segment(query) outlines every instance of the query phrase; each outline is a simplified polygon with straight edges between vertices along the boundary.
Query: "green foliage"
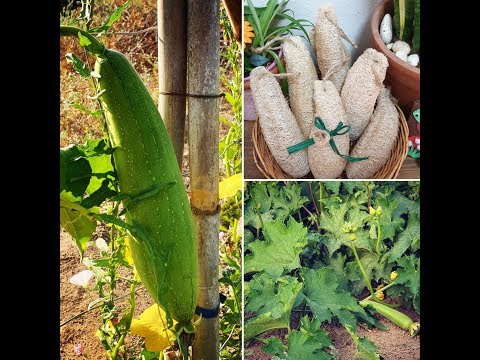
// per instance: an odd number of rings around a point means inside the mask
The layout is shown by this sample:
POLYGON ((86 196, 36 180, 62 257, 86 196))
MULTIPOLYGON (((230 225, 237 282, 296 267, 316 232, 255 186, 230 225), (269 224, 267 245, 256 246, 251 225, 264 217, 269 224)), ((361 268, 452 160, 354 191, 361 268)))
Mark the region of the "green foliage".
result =
POLYGON ((420 0, 414 0, 415 4, 414 15, 414 20, 413 41, 413 52, 415 53, 419 53, 420 51, 420 33, 421 35, 420 26, 420 21, 421 17, 420 14, 420 0))
POLYGON ((355 298, 345 291, 337 289, 338 285, 334 269, 326 267, 316 270, 303 268, 301 272, 304 285, 303 294, 310 308, 317 319, 321 322, 326 321, 330 323, 334 317, 338 319, 342 325, 355 329, 356 327, 356 319, 354 314, 357 313, 366 316, 366 314, 362 307, 358 304, 355 298))
POLYGON ((282 328, 289 328, 291 310, 295 301, 302 288, 302 284, 295 278, 290 276, 284 276, 275 280, 272 276, 267 273, 262 273, 254 276, 245 288, 245 296, 250 299, 246 306, 246 310, 256 312, 259 316, 250 321, 246 321, 245 326, 245 337, 251 337, 263 332, 267 329, 282 328))
POLYGON ((392 302, 400 302, 419 311, 420 295, 419 287, 420 239, 419 185, 415 182, 348 182, 247 182, 245 194, 245 233, 248 240, 245 252, 245 272, 258 272, 245 284, 246 310, 255 315, 246 322, 245 339, 275 328, 287 328, 288 334, 283 342, 277 338, 261 339, 265 344, 263 350, 281 359, 335 358, 335 349, 319 339, 323 334, 316 340, 317 348, 308 340, 315 338, 314 331, 308 331, 306 325, 302 325, 299 330, 292 330, 286 314, 298 307, 305 313, 311 313, 311 322, 342 324, 350 334, 357 347, 356 358, 371 360, 380 359, 376 345, 366 338, 358 337, 355 332, 358 323, 386 329, 374 316, 375 312, 360 305, 357 297, 369 290, 372 295, 373 288, 389 287, 384 293, 392 302), (286 289, 296 283, 302 286, 296 296, 286 289), (392 271, 399 275, 393 281, 392 271))
POLYGON ((333 344, 326 331, 320 329, 321 322, 316 319, 310 320, 307 315, 301 319, 300 326, 300 330, 295 330, 290 333, 288 337, 288 345, 284 346, 278 338, 269 337, 267 344, 261 348, 266 352, 277 356, 281 359, 292 360, 328 360, 333 358, 324 350, 333 344))
POLYGON ((252 253, 246 256, 244 261, 245 265, 245 273, 264 270, 268 273, 275 277, 279 277, 286 272, 300 267, 300 254, 303 248, 307 243, 307 228, 300 223, 296 222, 293 218, 290 218, 286 225, 279 219, 271 221, 265 222, 263 232, 266 240, 257 240, 249 244, 248 248, 252 253))
MULTIPOLYGON (((270 61, 276 61, 280 69, 281 65, 277 54, 270 49, 274 48, 279 45, 279 41, 273 42, 269 48, 264 50, 261 54, 257 54, 251 51, 252 48, 264 47, 265 44, 277 37, 290 34, 295 30, 301 31, 306 39, 310 40, 306 28, 314 25, 306 19, 295 19, 293 11, 287 8, 288 0, 267 0, 265 7, 254 7, 252 0, 247 0, 247 4, 244 7, 244 16, 254 29, 254 35, 253 42, 246 47, 244 52, 246 77, 254 67, 264 65, 270 61)), ((285 70, 279 69, 283 72, 285 70)))
POLYGON ((393 24, 396 36, 400 40, 408 42, 412 39, 415 10, 415 0, 394 0, 394 9, 393 24))
POLYGON ((220 115, 219 120, 228 130, 225 136, 220 139, 219 146, 219 154, 221 163, 227 177, 242 172, 242 92, 241 51, 239 45, 234 39, 233 32, 231 25, 225 10, 222 5, 221 12, 221 24, 223 28, 223 41, 228 44, 220 53, 221 58, 225 61, 225 65, 221 69, 222 73, 220 79, 226 90, 224 91, 225 99, 233 114, 231 118, 220 115))

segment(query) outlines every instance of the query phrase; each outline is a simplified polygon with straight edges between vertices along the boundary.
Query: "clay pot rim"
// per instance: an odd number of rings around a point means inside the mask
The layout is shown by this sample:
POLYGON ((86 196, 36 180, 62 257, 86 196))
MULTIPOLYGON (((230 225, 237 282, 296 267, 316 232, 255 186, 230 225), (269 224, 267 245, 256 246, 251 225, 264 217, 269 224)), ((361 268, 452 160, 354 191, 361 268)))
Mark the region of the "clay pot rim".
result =
POLYGON ((385 9, 388 4, 393 2, 393 0, 383 0, 376 5, 372 14, 371 23, 371 30, 374 40, 379 46, 383 53, 387 58, 389 62, 392 62, 408 71, 412 72, 419 76, 420 74, 420 69, 411 65, 397 57, 394 52, 387 48, 380 36, 379 29, 381 19, 387 13, 385 9))

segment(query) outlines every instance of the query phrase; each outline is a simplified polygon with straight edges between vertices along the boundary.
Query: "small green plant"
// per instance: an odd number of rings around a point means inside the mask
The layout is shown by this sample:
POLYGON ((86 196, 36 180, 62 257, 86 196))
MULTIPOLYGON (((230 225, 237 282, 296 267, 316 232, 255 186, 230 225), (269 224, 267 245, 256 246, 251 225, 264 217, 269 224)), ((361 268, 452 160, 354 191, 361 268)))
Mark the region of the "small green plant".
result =
POLYGON ((221 22, 224 32, 223 31, 224 42, 228 44, 221 52, 221 57, 225 60, 226 64, 222 67, 221 82, 226 88, 225 93, 225 99, 230 107, 233 115, 230 119, 221 115, 218 120, 228 128, 227 134, 220 139, 219 148, 219 155, 227 178, 242 171, 242 94, 241 71, 241 55, 239 45, 234 39, 233 30, 225 10, 222 5, 221 18, 221 22))
POLYGON ((394 12, 393 21, 396 37, 400 40, 413 43, 413 52, 418 53, 420 49, 420 0, 394 0, 394 12))
POLYGON ((288 0, 268 0, 264 7, 255 7, 251 0, 247 0, 244 9, 244 15, 246 19, 253 28, 254 37, 251 44, 245 47, 244 52, 245 76, 248 76, 251 70, 255 67, 264 65, 271 62, 275 61, 280 71, 284 73, 285 69, 278 55, 274 50, 279 45, 281 41, 275 39, 291 33, 295 30, 301 31, 306 39, 310 40, 305 27, 314 26, 310 21, 303 19, 295 19, 293 11, 287 8, 288 0), (282 23, 282 20, 286 21, 286 25, 282 23), (258 48, 263 50, 258 52, 258 48))

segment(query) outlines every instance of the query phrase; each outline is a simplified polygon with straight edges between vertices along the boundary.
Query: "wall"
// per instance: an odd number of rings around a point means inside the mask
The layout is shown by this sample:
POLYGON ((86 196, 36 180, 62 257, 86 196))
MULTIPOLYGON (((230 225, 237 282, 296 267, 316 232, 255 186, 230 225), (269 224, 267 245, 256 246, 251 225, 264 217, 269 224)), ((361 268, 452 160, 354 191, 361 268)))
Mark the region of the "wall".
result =
MULTIPOLYGON (((337 22, 349 38, 357 43, 359 49, 355 49, 346 42, 347 47, 351 52, 353 61, 367 48, 371 46, 370 16, 375 6, 381 0, 290 0, 286 7, 293 10, 297 19, 306 19, 315 24, 317 11, 322 5, 332 5, 336 11, 337 22)), ((261 6, 265 4, 267 0, 253 0, 254 6, 261 6)))

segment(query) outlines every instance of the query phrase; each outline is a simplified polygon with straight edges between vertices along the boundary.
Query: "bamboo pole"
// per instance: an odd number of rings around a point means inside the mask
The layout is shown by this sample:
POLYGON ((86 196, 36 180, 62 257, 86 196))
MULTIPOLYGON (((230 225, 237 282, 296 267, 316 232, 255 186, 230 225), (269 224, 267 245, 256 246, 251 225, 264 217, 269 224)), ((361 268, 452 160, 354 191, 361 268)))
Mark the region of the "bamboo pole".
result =
POLYGON ((182 168, 185 126, 186 97, 184 95, 162 94, 167 93, 186 94, 186 53, 187 41, 186 37, 187 27, 187 0, 158 0, 157 5, 158 29, 158 57, 159 97, 158 108, 171 139, 180 169, 182 168))
MULTIPOLYGON (((199 291, 198 306, 208 309, 218 308, 219 303, 219 246, 218 242, 219 220, 218 192, 219 170, 218 148, 219 144, 219 106, 217 97, 188 97, 189 148, 190 184, 191 205, 196 227, 199 262, 199 291)), ((188 93, 199 95, 215 95, 219 94, 220 40, 219 15, 219 0, 188 0, 188 21, 187 60, 188 93)), ((193 360, 219 360, 218 325, 218 316, 211 318, 202 318, 197 330, 196 337, 193 347, 193 360)))

